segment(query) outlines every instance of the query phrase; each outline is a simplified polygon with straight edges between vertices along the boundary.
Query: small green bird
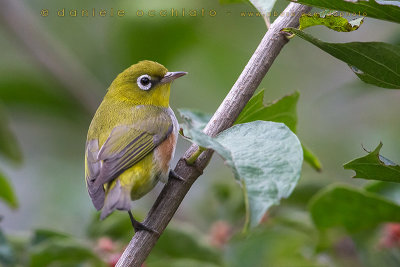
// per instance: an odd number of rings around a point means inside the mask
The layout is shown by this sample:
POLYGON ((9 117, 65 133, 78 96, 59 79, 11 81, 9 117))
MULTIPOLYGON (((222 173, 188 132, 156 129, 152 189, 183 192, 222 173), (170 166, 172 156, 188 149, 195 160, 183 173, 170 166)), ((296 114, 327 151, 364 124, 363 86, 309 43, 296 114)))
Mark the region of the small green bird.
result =
POLYGON ((161 64, 151 61, 140 61, 119 74, 110 86, 91 123, 88 132, 85 153, 85 176, 88 192, 96 209, 101 210, 101 219, 105 218, 115 210, 128 210, 135 231, 144 230, 153 231, 133 218, 131 211, 131 200, 137 200, 154 188, 158 181, 166 182, 171 177, 182 179, 170 169, 170 163, 175 150, 178 135, 179 125, 173 111, 169 106, 170 89, 171 83, 176 79, 188 73, 184 72, 170 72, 161 64))

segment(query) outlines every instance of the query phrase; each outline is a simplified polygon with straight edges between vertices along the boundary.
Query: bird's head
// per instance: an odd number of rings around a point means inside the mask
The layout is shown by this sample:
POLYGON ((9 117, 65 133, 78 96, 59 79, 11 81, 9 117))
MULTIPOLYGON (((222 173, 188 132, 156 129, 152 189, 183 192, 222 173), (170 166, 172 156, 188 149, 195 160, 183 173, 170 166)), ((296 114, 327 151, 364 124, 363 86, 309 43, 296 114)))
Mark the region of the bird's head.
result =
POLYGON ((116 97, 119 101, 128 101, 135 105, 150 105, 166 107, 169 107, 170 85, 175 79, 188 74, 185 72, 170 72, 162 65, 156 62, 145 60, 131 66, 118 75, 116 79, 112 83, 109 90, 108 95, 114 98, 116 97))

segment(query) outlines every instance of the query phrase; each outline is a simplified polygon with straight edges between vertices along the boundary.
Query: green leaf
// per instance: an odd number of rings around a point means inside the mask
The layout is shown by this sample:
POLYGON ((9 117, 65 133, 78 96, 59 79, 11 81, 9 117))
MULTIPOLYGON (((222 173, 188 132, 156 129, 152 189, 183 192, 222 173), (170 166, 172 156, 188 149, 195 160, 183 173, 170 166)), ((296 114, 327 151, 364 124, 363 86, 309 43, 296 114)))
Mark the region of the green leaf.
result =
POLYGON ((400 184, 396 183, 391 183, 379 181, 374 181, 365 185, 364 188, 366 191, 377 194, 400 205, 400 184))
POLYGON ((283 31, 291 32, 313 44, 331 55, 347 63, 355 74, 364 82, 385 88, 394 89, 400 89, 400 68, 398 68, 398 62, 400 62, 400 46, 393 45, 379 42, 361 42, 339 43, 330 43, 324 42, 300 30, 292 28, 287 28, 283 31))
POLYGON ((62 237, 60 238, 54 237, 41 242, 37 245, 32 247, 30 255, 30 267, 55 266, 61 265, 74 266, 73 264, 87 263, 89 262, 93 264, 92 266, 106 266, 92 250, 91 248, 72 238, 68 238, 62 237))
POLYGON ((219 0, 219 3, 222 4, 227 4, 240 3, 244 3, 248 1, 246 0, 219 0))
POLYGON ((201 112, 201 111, 192 110, 190 111, 191 121, 192 123, 194 128, 199 129, 204 129, 210 120, 212 116, 209 114, 201 112))
POLYGON ((312 236, 308 235, 296 230, 292 227, 282 227, 282 223, 279 223, 278 226, 266 227, 260 227, 253 230, 247 235, 237 235, 232 238, 225 250, 225 258, 227 262, 226 266, 233 267, 257 266, 272 267, 298 267, 303 266, 311 267, 322 266, 312 259, 311 255, 303 252, 313 250, 313 243, 312 236))
POLYGON ((17 108, 23 111, 35 112, 47 115, 57 115, 57 116, 75 120, 83 116, 85 111, 80 104, 75 101, 70 95, 59 89, 59 85, 55 83, 50 79, 44 79, 37 76, 41 75, 24 74, 18 73, 18 78, 12 78, 16 75, 8 75, 0 76, 0 101, 8 107, 17 108))
POLYGON ((344 168, 354 170, 357 174, 352 178, 362 178, 372 180, 378 180, 390 182, 396 182, 400 183, 400 166, 383 157, 379 155, 379 153, 383 145, 381 142, 374 150, 364 157, 358 158, 344 165, 344 168))
MULTIPOLYGON (((126 213, 114 213, 105 220, 101 221, 100 216, 97 212, 93 217, 90 224, 89 223, 87 232, 89 237, 94 239, 102 237, 107 236, 116 240, 120 240, 128 242, 133 234, 134 233, 131 222, 129 218, 126 213)), ((137 217, 137 215, 134 216, 137 217)))
POLYGON ((185 134, 192 138, 192 141, 200 146, 215 150, 225 161, 228 166, 233 170, 235 177, 242 186, 244 191, 247 211, 247 219, 251 226, 257 225, 270 206, 278 204, 280 199, 288 197, 296 185, 300 175, 303 158, 303 154, 300 143, 295 134, 285 125, 281 123, 262 121, 256 121, 242 124, 238 124, 222 132, 214 138, 210 137, 203 133, 201 129, 194 127, 199 124, 194 121, 195 116, 188 110, 178 110, 184 120, 185 134))
POLYGON ((15 163, 21 163, 22 161, 22 154, 20 148, 16 139, 14 135, 8 126, 8 122, 0 107, 0 153, 8 159, 14 162, 15 163))
POLYGON ((2 230, 0 228, 0 266, 15 266, 11 264, 13 264, 15 260, 14 257, 15 257, 14 252, 12 247, 8 241, 2 230))
POLYGON ((289 204, 295 206, 303 207, 307 205, 312 197, 313 196, 319 191, 326 186, 327 186, 327 182, 321 181, 323 182, 319 181, 318 182, 312 181, 313 182, 302 183, 298 184, 293 192, 289 198, 283 201, 284 204, 289 204))
MULTIPOLYGON (((400 23, 400 1, 371 0, 367 1, 359 0, 345 1, 347 0, 291 0, 294 2, 307 5, 318 7, 325 9, 346 11, 352 13, 354 13, 360 16, 365 16, 400 23)), ((344 12, 339 12, 338 16, 344 16, 347 14, 344 12)))
POLYGON ((18 207, 18 201, 16 196, 12 187, 5 176, 1 173, 0 174, 0 198, 12 208, 14 209, 18 207))
MULTIPOLYGON (((297 103, 300 95, 297 91, 291 94, 285 96, 271 103, 264 105, 263 101, 264 97, 264 90, 262 90, 254 96, 253 96, 239 115, 234 124, 239 124, 258 120, 278 122, 284 123, 292 131, 296 134, 297 120, 297 103)), ((303 144, 304 160, 318 171, 321 171, 322 165, 316 156, 308 149, 303 144)))
POLYGON ((360 27, 363 22, 363 18, 356 19, 349 22, 346 18, 335 15, 328 15, 322 16, 318 13, 312 14, 314 15, 308 14, 304 14, 300 17, 299 22, 300 24, 299 29, 302 30, 309 27, 313 26, 322 25, 327 27, 338 32, 350 32, 356 30, 360 27))
POLYGON ((179 225, 179 228, 175 226, 167 228, 152 251, 151 256, 148 260, 149 265, 154 266, 151 263, 152 260, 156 260, 157 258, 168 259, 168 258, 175 259, 188 259, 195 260, 202 263, 210 263, 219 264, 221 260, 220 256, 214 248, 210 247, 201 241, 202 237, 200 234, 184 225, 179 225), (173 242, 177 240, 180 242, 173 242))
POLYGON ((326 188, 322 190, 314 196, 310 202, 310 210, 311 216, 318 229, 326 229, 336 227, 340 227, 344 228, 350 232, 355 232, 369 229, 375 227, 381 223, 386 222, 400 222, 400 206, 377 195, 349 187, 334 185, 326 188))
POLYGON ((36 229, 34 232, 31 242, 32 245, 36 245, 43 242, 48 240, 52 238, 68 238, 70 237, 66 234, 58 232, 52 230, 44 229, 36 229))
MULTIPOLYGON (((326 9, 318 13, 321 16, 319 17, 325 18, 327 16, 334 15, 338 12, 337 11, 326 9)), ((311 16, 312 16, 311 12, 310 14, 307 14, 311 16)))
POLYGON ((93 251, 90 247, 71 236, 67 234, 45 229, 36 229, 30 242, 31 246, 31 259, 30 266, 79 266, 83 263, 93 263, 89 266, 104 266, 104 264, 93 251))
POLYGON ((145 266, 156 267, 189 267, 187 266, 194 267, 217 267, 222 265, 215 265, 217 264, 202 261, 190 259, 180 259, 182 258, 176 259, 167 259, 159 258, 161 259, 151 261, 151 262, 147 260, 146 263, 149 264, 145 266))
POLYGON ((291 131, 296 132, 297 118, 297 103, 300 95, 297 91, 291 94, 287 95, 276 101, 272 103, 265 105, 263 104, 264 94, 264 90, 262 90, 254 96, 250 100, 240 114, 234 124, 240 124, 253 121, 260 120, 278 122, 284 123, 291 131))

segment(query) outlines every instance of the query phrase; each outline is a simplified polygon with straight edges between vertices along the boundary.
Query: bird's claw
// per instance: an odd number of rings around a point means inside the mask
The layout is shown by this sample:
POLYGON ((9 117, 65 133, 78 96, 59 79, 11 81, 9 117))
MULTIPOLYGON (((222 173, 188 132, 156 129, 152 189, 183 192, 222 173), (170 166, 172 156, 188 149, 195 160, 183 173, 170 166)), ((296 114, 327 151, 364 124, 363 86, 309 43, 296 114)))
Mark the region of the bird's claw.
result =
POLYGON ((133 216, 131 212, 132 211, 128 211, 129 216, 133 227, 135 232, 136 233, 140 231, 147 231, 151 233, 155 233, 155 234, 159 235, 161 234, 157 231, 136 220, 133 216))

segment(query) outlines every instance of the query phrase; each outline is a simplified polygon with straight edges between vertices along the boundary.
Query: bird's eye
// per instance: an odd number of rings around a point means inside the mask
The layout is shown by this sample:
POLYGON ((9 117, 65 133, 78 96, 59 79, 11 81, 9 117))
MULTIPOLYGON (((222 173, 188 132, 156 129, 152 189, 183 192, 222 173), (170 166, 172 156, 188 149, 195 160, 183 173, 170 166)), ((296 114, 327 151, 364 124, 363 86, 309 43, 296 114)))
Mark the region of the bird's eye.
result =
POLYGON ((137 80, 137 85, 138 85, 140 89, 144 90, 148 90, 150 89, 152 85, 151 81, 151 77, 149 75, 145 74, 146 75, 141 75, 137 80))

